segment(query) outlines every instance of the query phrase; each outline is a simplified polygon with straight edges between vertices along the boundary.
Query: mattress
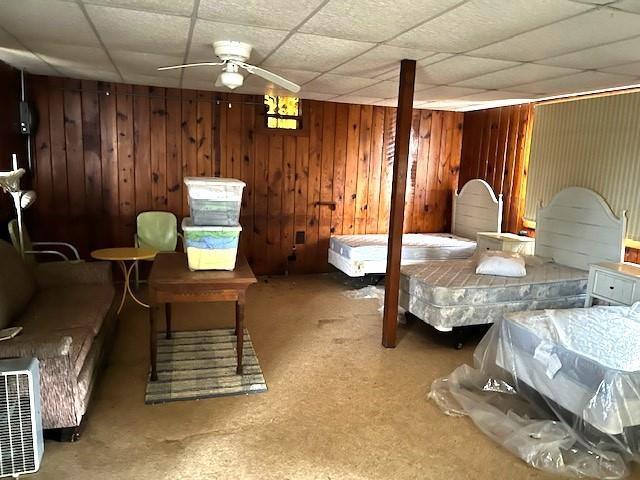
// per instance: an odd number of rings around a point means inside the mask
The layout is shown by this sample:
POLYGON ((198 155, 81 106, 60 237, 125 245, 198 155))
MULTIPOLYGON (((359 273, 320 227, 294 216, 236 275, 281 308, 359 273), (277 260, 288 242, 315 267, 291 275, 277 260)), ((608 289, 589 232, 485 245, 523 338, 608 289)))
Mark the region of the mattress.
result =
POLYGON ((521 278, 484 275, 475 274, 476 258, 433 262, 433 261, 402 267, 400 285, 400 305, 407 310, 438 329, 448 331, 454 327, 480 324, 493 323, 509 312, 550 308, 566 308, 583 306, 588 278, 588 272, 549 262, 537 262, 527 266, 527 275, 521 278))
POLYGON ((497 365, 507 371, 519 382, 523 382, 536 391, 601 431, 613 435, 622 434, 627 428, 640 425, 640 312, 634 312, 628 307, 594 307, 586 309, 553 310, 522 312, 506 315, 500 326, 496 360, 497 365))
MULTIPOLYGON (((355 277, 363 276, 367 274, 384 274, 386 270, 388 236, 384 234, 367 234, 365 235, 340 235, 331 237, 328 258, 329 263, 350 276, 355 277)), ((475 252, 476 242, 472 240, 445 233, 431 233, 427 234, 404 234, 401 265, 411 265, 434 259, 467 258, 475 252)))
MULTIPOLYGON (((465 258, 471 256, 475 252, 476 242, 472 240, 445 233, 431 233, 427 234, 403 234, 402 260, 412 261, 421 260, 459 258, 465 258)), ((359 261, 376 260, 386 260, 387 252, 388 234, 367 234, 365 235, 339 235, 330 237, 330 249, 348 259, 359 261)))

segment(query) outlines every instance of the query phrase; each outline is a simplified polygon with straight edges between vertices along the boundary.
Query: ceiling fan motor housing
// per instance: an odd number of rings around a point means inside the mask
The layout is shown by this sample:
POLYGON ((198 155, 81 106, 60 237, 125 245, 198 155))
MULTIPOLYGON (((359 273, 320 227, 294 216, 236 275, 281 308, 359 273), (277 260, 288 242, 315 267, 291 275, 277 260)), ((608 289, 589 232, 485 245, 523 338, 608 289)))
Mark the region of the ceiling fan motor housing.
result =
POLYGON ((215 54, 223 61, 233 61, 244 62, 250 58, 252 46, 244 42, 228 41, 215 41, 213 44, 215 54))

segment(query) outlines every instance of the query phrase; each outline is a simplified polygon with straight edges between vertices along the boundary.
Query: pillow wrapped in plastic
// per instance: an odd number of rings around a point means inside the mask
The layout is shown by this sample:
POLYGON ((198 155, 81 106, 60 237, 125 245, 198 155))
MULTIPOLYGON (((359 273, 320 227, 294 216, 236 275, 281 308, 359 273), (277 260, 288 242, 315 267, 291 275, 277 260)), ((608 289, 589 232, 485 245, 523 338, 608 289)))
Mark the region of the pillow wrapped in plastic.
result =
POLYGON ((464 364, 446 378, 434 381, 429 395, 448 415, 468 415, 483 432, 534 467, 567 476, 609 479, 622 478, 629 474, 628 462, 640 462, 640 304, 632 307, 597 307, 593 308, 520 312, 508 315, 493 325, 474 353, 474 368, 464 364))

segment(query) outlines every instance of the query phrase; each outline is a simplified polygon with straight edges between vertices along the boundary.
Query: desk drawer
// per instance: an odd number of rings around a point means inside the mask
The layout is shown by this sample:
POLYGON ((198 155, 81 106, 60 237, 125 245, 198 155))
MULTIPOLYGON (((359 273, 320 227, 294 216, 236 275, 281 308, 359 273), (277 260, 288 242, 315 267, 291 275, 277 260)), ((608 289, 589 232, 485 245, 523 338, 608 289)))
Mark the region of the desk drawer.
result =
POLYGON ((633 280, 613 275, 607 272, 595 271, 593 293, 617 303, 628 305, 633 303, 635 283, 633 280))

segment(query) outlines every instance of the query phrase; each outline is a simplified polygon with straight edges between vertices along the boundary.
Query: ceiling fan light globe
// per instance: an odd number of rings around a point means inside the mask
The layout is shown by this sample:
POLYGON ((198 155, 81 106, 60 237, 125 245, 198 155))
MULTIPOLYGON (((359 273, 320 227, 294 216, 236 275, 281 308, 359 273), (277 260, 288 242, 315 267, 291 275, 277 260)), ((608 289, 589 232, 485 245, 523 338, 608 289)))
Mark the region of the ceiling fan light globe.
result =
POLYGON ((244 78, 243 75, 237 72, 223 71, 220 75, 217 82, 231 89, 234 89, 243 85, 244 78))

